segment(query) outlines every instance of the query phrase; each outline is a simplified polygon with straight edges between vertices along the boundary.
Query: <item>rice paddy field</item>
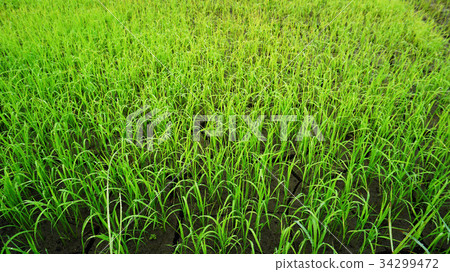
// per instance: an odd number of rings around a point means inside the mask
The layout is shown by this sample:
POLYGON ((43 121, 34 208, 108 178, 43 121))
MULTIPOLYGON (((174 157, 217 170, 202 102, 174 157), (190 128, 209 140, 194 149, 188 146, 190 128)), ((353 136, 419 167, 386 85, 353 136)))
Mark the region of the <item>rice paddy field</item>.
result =
POLYGON ((43 0, 2 0, 0 4, 0 253, 431 253, 450 253, 450 121, 449 2, 445 0, 379 0, 243 1, 43 0))

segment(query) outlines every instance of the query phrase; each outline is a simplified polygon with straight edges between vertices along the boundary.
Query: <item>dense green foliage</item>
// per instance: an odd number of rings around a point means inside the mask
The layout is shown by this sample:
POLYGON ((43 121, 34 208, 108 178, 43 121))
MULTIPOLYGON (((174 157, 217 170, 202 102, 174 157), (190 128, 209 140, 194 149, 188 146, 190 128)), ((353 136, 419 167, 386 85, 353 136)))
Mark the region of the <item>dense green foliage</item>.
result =
POLYGON ((448 25, 443 24, 442 16, 449 8, 443 1, 435 4, 397 0, 331 1, 193 1, 111 1, 79 0, 5 0, 0 5, 0 248, 1 253, 24 252, 169 252, 230 253, 415 252, 450 253, 450 155, 449 128, 450 76, 448 25), (168 121, 172 121, 171 136, 165 141, 154 141, 153 149, 142 148, 126 140, 126 117, 144 106, 170 112, 170 117, 155 129, 158 138, 168 121), (313 116, 325 140, 309 137, 294 141, 302 122, 289 122, 288 141, 280 141, 280 124, 269 120, 274 115, 313 116), (222 137, 201 137, 200 143, 193 140, 193 115, 223 115, 225 132, 222 137), (261 115, 266 115, 262 130, 268 141, 259 141, 253 134, 248 141, 241 140, 251 129, 242 119, 237 121, 237 141, 228 140, 230 116, 246 114, 254 120, 261 115), (50 243, 61 243, 62 249, 54 249, 50 243))

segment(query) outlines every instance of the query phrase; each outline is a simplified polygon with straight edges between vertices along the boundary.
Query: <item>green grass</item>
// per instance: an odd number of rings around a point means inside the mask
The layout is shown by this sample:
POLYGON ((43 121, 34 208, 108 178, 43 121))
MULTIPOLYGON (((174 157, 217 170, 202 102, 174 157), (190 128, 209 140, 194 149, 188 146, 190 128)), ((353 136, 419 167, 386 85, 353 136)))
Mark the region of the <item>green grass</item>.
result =
MULTIPOLYGON (((449 130, 450 75, 448 25, 442 20, 449 7, 444 2, 386 0, 334 1, 101 1, 114 16, 95 0, 25 0, 5 0, 0 6, 0 253, 88 252, 105 253, 163 252, 190 253, 338 253, 412 252, 450 253, 450 153, 449 130), (170 112, 170 117, 155 129, 159 137, 168 121, 172 122, 171 137, 163 142, 154 141, 153 149, 142 148, 126 140, 126 117, 144 106, 170 112), (302 122, 289 122, 287 142, 280 141, 280 124, 269 120, 274 115, 313 116, 324 138, 308 137, 294 141, 302 122), (202 137, 199 143, 192 136, 194 115, 222 115, 224 120, 224 134, 220 137, 202 137), (248 141, 241 140, 251 129, 241 118, 237 118, 236 141, 229 141, 230 116, 249 114, 253 120, 265 114, 262 125, 267 141, 259 141, 253 134, 248 141)), ((213 129, 213 121, 205 125, 213 129)))

